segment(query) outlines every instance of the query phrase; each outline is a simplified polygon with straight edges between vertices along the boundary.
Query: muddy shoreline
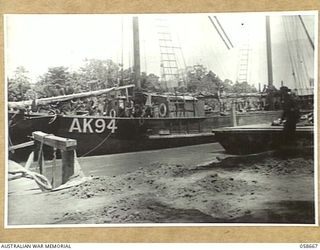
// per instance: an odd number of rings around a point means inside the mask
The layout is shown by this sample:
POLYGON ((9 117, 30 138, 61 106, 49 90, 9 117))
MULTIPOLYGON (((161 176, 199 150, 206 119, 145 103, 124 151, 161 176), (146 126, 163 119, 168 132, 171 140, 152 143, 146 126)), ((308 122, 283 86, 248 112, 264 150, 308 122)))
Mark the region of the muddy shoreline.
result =
POLYGON ((31 198, 27 196, 17 199, 15 195, 9 195, 9 221, 10 225, 33 224, 82 224, 155 223, 238 223, 315 224, 314 183, 314 163, 312 156, 280 157, 273 154, 250 158, 227 158, 195 166, 188 166, 177 164, 153 163, 150 168, 142 168, 130 173, 113 176, 99 176, 77 186, 64 190, 48 193, 31 194, 34 201, 33 206, 24 204, 23 212, 15 207, 31 198), (28 215, 28 219, 23 219, 23 213, 28 215))

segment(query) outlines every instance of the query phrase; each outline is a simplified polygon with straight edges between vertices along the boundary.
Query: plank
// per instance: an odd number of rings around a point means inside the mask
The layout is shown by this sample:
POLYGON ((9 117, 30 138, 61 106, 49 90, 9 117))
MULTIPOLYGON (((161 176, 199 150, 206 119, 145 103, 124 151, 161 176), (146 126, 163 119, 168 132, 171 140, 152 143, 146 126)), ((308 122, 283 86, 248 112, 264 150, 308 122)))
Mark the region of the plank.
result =
POLYGON ((34 145, 34 141, 30 141, 28 142, 27 142, 15 145, 9 147, 9 151, 18 149, 23 148, 30 146, 33 146, 34 145))
POLYGON ((73 139, 70 139, 57 136, 49 134, 39 131, 36 131, 32 133, 33 139, 37 141, 42 142, 46 145, 65 151, 73 150, 76 149, 77 143, 77 141, 73 139))

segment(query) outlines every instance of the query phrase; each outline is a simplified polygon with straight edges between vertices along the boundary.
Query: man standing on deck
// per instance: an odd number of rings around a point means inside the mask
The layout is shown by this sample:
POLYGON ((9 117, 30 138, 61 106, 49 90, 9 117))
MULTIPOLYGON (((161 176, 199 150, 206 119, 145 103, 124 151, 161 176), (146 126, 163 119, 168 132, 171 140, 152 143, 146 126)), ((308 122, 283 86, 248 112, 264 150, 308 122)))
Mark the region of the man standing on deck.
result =
POLYGON ((294 142, 295 141, 295 137, 296 125, 298 122, 300 118, 300 114, 299 110, 298 103, 295 97, 290 91, 291 90, 284 86, 280 88, 282 103, 283 113, 281 118, 284 122, 284 126, 283 133, 284 144, 290 144, 294 142))

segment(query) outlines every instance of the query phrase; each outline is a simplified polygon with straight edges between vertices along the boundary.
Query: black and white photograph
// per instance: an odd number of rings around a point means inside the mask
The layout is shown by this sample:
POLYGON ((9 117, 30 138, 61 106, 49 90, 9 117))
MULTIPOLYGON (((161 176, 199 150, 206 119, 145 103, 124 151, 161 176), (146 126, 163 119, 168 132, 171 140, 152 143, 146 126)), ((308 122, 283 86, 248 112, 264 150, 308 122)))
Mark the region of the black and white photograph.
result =
POLYGON ((135 14, 8 14, 4 15, 6 147, 5 228, 51 227, 186 226, 233 226, 242 225, 307 226, 318 225, 317 174, 317 126, 318 32, 318 12, 314 11, 274 12, 135 14))

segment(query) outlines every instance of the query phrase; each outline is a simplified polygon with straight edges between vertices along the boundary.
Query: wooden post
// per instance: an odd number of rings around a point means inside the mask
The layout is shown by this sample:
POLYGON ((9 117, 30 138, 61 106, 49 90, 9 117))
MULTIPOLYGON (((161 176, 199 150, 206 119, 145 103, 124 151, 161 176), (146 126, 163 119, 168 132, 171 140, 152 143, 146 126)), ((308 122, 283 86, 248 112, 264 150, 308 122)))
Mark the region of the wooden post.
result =
POLYGON ((71 150, 67 151, 61 151, 62 157, 62 184, 66 183, 69 179, 74 173, 74 150, 71 150))
MULTIPOLYGON (((73 139, 69 139, 60 137, 53 135, 47 134, 40 131, 32 132, 33 139, 43 144, 57 149, 61 151, 62 159, 62 164, 55 167, 58 169, 55 169, 52 177, 54 181, 53 184, 53 188, 57 187, 67 182, 74 173, 74 151, 77 145, 77 141, 73 139)), ((43 171, 45 176, 48 178, 46 175, 46 171, 43 171)))

